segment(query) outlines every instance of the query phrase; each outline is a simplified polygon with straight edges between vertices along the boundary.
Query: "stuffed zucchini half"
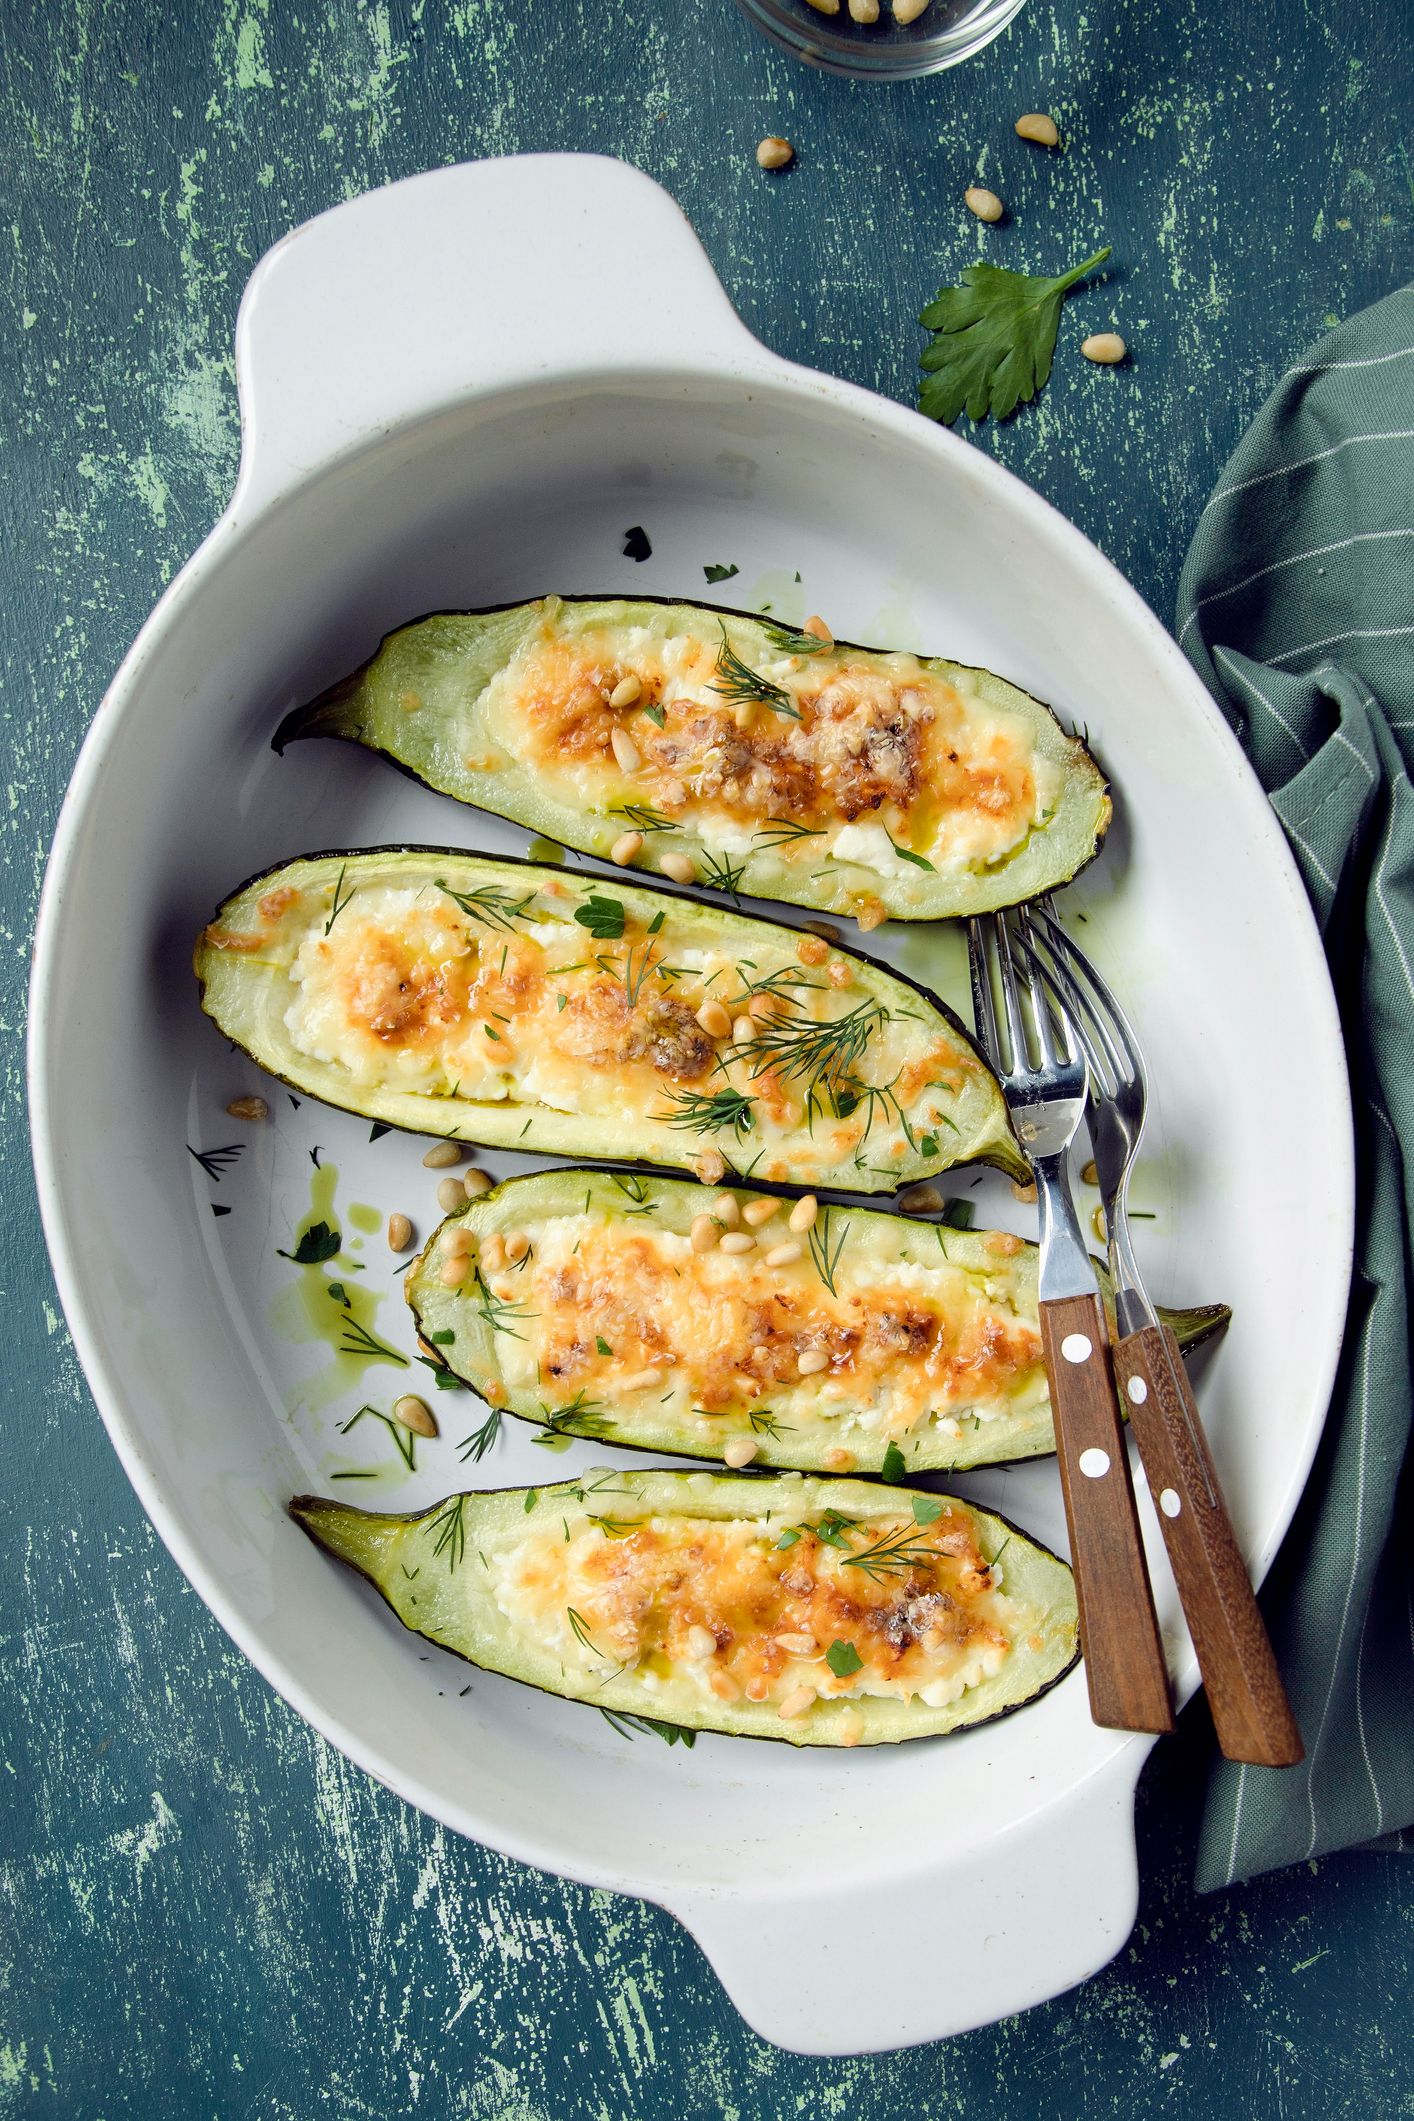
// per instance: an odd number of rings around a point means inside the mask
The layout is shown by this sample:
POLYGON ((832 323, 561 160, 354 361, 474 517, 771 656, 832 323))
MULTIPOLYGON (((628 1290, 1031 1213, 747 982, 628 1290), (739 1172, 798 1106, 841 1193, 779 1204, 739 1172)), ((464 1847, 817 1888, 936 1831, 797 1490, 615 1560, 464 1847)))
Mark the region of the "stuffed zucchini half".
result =
POLYGON ((597 1473, 551 1487, 461 1494, 416 1515, 373 1514, 333 1500, 296 1496, 290 1514, 317 1543, 368 1578, 407 1627, 484 1668, 608 1711, 682 1727, 826 1746, 889 1743, 980 1723, 1036 1698, 1068 1671, 1077 1656, 1077 1608, 1070 1568, 1003 1520, 958 1499, 850 1482, 654 1471, 597 1473))
POLYGON ((1039 701, 989 672, 938 659, 823 640, 752 615, 699 604, 548 596, 512 607, 428 616, 388 636, 369 663, 281 723, 274 746, 317 735, 347 738, 384 753, 427 785, 601 858, 629 832, 639 841, 631 860, 674 878, 877 921, 970 915, 1035 896, 1069 880, 1094 856, 1111 816, 1106 781, 1091 755, 1039 701))
POLYGON ((869 958, 828 948, 819 937, 680 896, 522 863, 420 848, 309 856, 256 878, 225 902, 199 938, 194 959, 206 1009, 227 1036, 296 1089, 390 1125, 537 1153, 641 1160, 690 1168, 713 1182, 731 1165, 767 1179, 875 1193, 967 1160, 988 1160, 1016 1176, 1027 1172, 998 1084, 960 1023, 931 996, 869 958))
MULTIPOLYGON (((865 1209, 816 1208, 769 1195, 702 1188, 683 1181, 569 1169, 506 1181, 436 1230, 403 1284, 424 1344, 488 1402, 533 1422, 621 1447, 810 1471, 914 1474, 1031 1458, 1055 1449, 1038 1321, 1036 1248, 1007 1232, 962 1230, 865 1209)), ((1220 1330, 1229 1314, 1222 1305, 1165 1315, 1185 1348, 1220 1330)))

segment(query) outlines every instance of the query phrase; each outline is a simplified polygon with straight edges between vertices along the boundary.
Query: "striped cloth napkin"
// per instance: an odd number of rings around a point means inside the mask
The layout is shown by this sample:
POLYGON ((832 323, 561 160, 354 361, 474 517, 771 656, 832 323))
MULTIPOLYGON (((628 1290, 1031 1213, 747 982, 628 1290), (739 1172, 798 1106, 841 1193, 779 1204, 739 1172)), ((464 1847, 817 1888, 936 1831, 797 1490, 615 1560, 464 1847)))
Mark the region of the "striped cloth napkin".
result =
POLYGON ((1329 1420, 1305 1496, 1262 1599, 1308 1752, 1303 1766, 1282 1772, 1221 1762, 1212 1771, 1201 1832, 1197 1884, 1203 1890, 1345 1846, 1414 1849, 1414 1517, 1410 1314, 1414 1139, 1414 810, 1408 773, 1414 760, 1414 288, 1407 288, 1343 323, 1289 372, 1241 442, 1201 517, 1178 588, 1178 638, 1237 732, 1290 839, 1323 932, 1345 1031, 1352 1078, 1358 1177, 1355 1269, 1342 1358, 1329 1420))

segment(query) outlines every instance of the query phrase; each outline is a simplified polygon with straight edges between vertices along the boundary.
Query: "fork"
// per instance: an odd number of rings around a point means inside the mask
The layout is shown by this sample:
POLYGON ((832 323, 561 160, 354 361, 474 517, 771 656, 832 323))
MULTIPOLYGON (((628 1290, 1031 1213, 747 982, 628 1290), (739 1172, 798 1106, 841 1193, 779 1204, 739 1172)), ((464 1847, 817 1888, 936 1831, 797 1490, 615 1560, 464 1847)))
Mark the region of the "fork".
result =
POLYGON ((1086 1066, 1060 1018, 1053 1033, 1046 989, 1038 977, 1025 909, 1015 913, 1021 952, 1013 951, 1005 917, 995 914, 969 920, 969 954, 977 1031, 1005 1090, 1016 1131, 1036 1179, 1040 1220, 1039 1312, 1079 1610, 1079 1624, 1092 1717, 1103 1727, 1154 1732, 1174 1729, 1168 1677, 1149 1585, 1108 1354, 1108 1336, 1091 1262, 1078 1225, 1067 1172, 1067 1153, 1085 1107, 1086 1066), (1006 1038, 994 1007, 994 976, 1002 998, 1006 1038), (1027 1032, 1028 1017, 1038 1059, 1033 1063, 1027 1032))
POLYGON ((1147 1090, 1142 1054, 1130 1023, 1099 973, 1046 907, 1031 924, 1028 952, 1032 968, 1044 978, 1087 1062, 1091 1088, 1089 1128, 1106 1220, 1118 1333, 1112 1352, 1116 1383, 1124 1396, 1203 1677, 1216 1734, 1226 1758, 1274 1767, 1290 1766, 1303 1759, 1303 1745, 1227 1510, 1184 1364, 1173 1335, 1157 1318, 1133 1254, 1127 1211, 1128 1179, 1144 1126, 1147 1090))

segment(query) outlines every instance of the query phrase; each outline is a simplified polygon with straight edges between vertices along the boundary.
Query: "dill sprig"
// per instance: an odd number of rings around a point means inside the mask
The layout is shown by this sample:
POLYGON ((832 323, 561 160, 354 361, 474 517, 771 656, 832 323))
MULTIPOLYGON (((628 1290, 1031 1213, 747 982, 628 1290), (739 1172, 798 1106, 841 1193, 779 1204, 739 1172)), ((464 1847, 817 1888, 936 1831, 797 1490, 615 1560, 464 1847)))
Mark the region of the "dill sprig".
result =
POLYGON ((759 703, 788 718, 799 720, 801 715, 786 690, 753 670, 738 656, 731 646, 724 624, 721 629, 722 641, 710 689, 733 704, 759 703))
POLYGON ((383 1360, 401 1367, 409 1366, 407 1356, 380 1339, 356 1320, 347 1316, 343 1319, 339 1353, 361 1356, 369 1360, 383 1360))
POLYGON ((731 1130, 737 1139, 743 1139, 755 1125, 754 1100, 731 1087, 708 1094, 682 1091, 670 1100, 672 1111, 666 1116, 669 1126, 702 1134, 731 1130))
POLYGON ((498 1332, 522 1341, 526 1338, 510 1321, 525 1322, 540 1316, 521 1302, 504 1300, 495 1295, 483 1278, 478 1267, 475 1278, 476 1287, 479 1294, 477 1305, 478 1314, 493 1335, 498 1332))
POLYGON ((622 986, 630 1009, 635 1008, 644 985, 650 974, 657 969, 656 941, 651 938, 641 945, 628 944, 621 961, 605 956, 596 956, 594 964, 622 986))
POLYGON ((840 1229, 837 1239, 833 1235, 834 1208, 827 1204, 821 1208, 809 1232, 810 1251, 820 1277, 832 1296, 838 1296, 835 1277, 849 1232, 848 1222, 840 1229))
POLYGON ((466 1497, 459 1495, 449 1499, 443 1507, 426 1527, 428 1534, 434 1537, 434 1557, 446 1556, 449 1571, 458 1567, 464 1558, 466 1547, 466 1530, 464 1516, 466 1497))
POLYGON ((594 1655, 602 1657, 604 1654, 594 1642, 589 1627, 577 1610, 571 1606, 567 1606, 565 1610, 572 1633, 579 1644, 594 1655))
POLYGON ((365 1416, 371 1416, 387 1429, 408 1471, 416 1471, 415 1452, 416 1436, 372 1404, 364 1404, 346 1422, 337 1425, 339 1433, 347 1435, 365 1416))
POLYGON ((773 817, 767 820, 767 826, 753 833, 753 840, 765 851, 813 837, 824 836, 824 828, 808 828, 791 820, 773 817))
POLYGON ((554 1411, 542 1400, 541 1408, 549 1428, 555 1435, 576 1436, 590 1440, 602 1440, 613 1429, 609 1410, 603 1402, 590 1398, 582 1388, 566 1407, 554 1411))
POLYGON ((843 1551, 841 1565, 858 1568, 876 1583, 891 1574, 905 1574, 938 1560, 938 1549, 919 1536, 921 1527, 905 1524, 882 1536, 865 1548, 843 1551))
POLYGON ((773 645, 784 652, 809 656, 819 654, 833 647, 833 642, 774 621, 760 620, 761 628, 773 645))
POLYGON ((690 1749, 695 1743, 697 1733, 693 1729, 674 1723, 623 1712, 614 1712, 600 1705, 599 1712, 617 1734, 631 1742, 636 1731, 656 1736, 670 1746, 680 1743, 690 1749))
POLYGON ((705 848, 700 858, 702 870, 701 881, 710 887, 735 898, 739 897, 741 884, 746 865, 745 859, 735 863, 726 853, 719 855, 705 848))
POLYGON ((587 1522, 595 1526, 609 1539, 623 1538, 641 1529, 642 1520, 620 1520, 613 1517, 587 1513, 587 1522))
POLYGON ((748 1409, 748 1418, 752 1431, 757 1434, 765 1434, 777 1440, 787 1433, 794 1433, 792 1426, 782 1424, 769 1408, 748 1409))
POLYGON ((219 1183, 225 1170, 232 1166, 242 1155, 245 1146, 242 1142, 222 1146, 206 1151, 200 1151, 188 1144, 188 1151, 201 1166, 211 1180, 219 1183))
POLYGON ((754 1077, 773 1071, 783 1082, 797 1082, 805 1086, 812 1114, 823 1097, 835 1102, 842 1086, 858 1100, 863 1088, 855 1083, 854 1070, 873 1035, 887 1020, 888 1012, 882 1003, 868 999, 838 1018, 817 1020, 797 1012, 782 1014, 762 1027, 755 1037, 737 1049, 737 1057, 748 1065, 754 1077))
POLYGON ((645 1180, 635 1173, 607 1173, 611 1183, 632 1205, 621 1212, 625 1218, 651 1216, 654 1212, 654 1205, 645 1180))
POLYGON ((469 893, 460 893, 439 878, 434 880, 438 888, 453 900, 468 918, 508 933, 514 933, 513 923, 524 916, 537 895, 534 890, 518 900, 500 886, 487 884, 469 893))
POLYGON ((502 1422, 501 1410, 491 1409, 480 1426, 457 1446, 458 1457, 463 1462, 481 1463, 499 1436, 502 1422))
POLYGON ((609 815, 624 819, 627 823, 645 834, 673 832, 679 828, 673 819, 664 816, 646 805, 632 803, 612 807, 609 815))
POLYGON ((323 934, 327 937, 330 933, 335 922, 354 896, 355 887, 344 893, 343 888, 346 874, 347 864, 342 864, 335 885, 332 907, 324 927, 323 934))

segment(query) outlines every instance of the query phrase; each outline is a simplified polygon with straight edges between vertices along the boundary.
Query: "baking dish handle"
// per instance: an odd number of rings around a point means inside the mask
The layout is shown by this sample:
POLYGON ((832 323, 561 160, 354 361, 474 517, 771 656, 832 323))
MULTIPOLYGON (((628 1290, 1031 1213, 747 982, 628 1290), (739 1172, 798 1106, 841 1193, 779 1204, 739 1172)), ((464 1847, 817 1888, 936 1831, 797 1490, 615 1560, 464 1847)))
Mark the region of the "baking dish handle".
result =
POLYGON ((1121 1949, 1133 1926, 1139 1900, 1133 1814, 1135 1784, 1149 1744, 1133 1738, 1071 1796, 955 1863, 938 1863, 919 1845, 916 1878, 853 1886, 833 1899, 790 1893, 768 1899, 678 1897, 668 1903, 699 1943, 740 2014, 762 2038, 798 2053, 838 2056, 885 2051, 953 2036, 1047 2001, 1098 1971, 1121 1949))
POLYGON ((545 154, 468 163, 425 173, 358 197, 295 229, 264 256, 249 282, 237 325, 237 375, 242 417, 242 463, 232 511, 247 513, 389 428, 449 406, 473 392, 602 369, 742 368, 770 360, 737 318, 692 228, 666 191, 627 164, 595 155, 545 154))

